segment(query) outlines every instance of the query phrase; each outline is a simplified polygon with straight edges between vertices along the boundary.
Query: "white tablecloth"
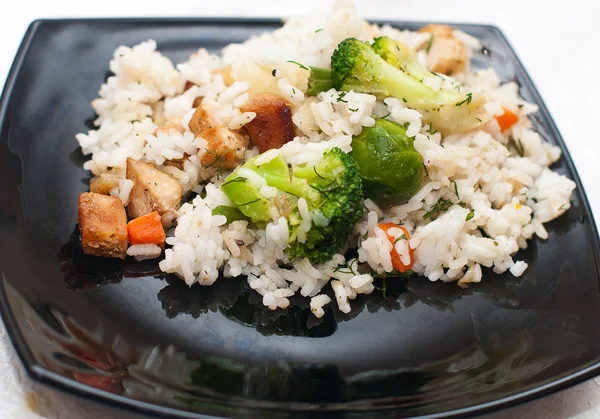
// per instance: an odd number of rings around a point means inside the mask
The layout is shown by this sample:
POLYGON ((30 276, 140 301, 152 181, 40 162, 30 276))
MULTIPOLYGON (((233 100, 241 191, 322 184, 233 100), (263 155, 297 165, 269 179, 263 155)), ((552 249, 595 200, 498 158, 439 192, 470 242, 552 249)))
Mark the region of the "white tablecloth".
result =
MULTIPOLYGON (((535 82, 562 134, 581 177, 596 218, 600 218, 600 187, 596 187, 600 174, 600 135, 590 127, 599 120, 598 99, 600 92, 600 77, 597 73, 600 65, 599 45, 600 39, 600 2, 596 0, 570 0, 558 7, 557 2, 516 0, 489 1, 471 0, 357 0, 359 11, 369 18, 419 20, 440 20, 495 24, 503 30, 535 82)), ((298 14, 306 10, 329 6, 330 1, 306 0, 296 2, 257 0, 246 2, 238 0, 214 1, 185 0, 156 2, 141 0, 68 1, 20 0, 4 2, 0 16, 0 81, 4 80, 29 22, 37 18, 132 16, 236 16, 277 17, 298 14)), ((34 386, 25 378, 4 330, 0 324, 0 418, 51 418, 74 419, 109 418, 135 418, 140 417, 74 399, 68 396, 34 386)), ((561 418, 567 417, 592 418, 600 417, 600 379, 595 379, 551 396, 489 416, 493 418, 530 418, 534 417, 561 418)))

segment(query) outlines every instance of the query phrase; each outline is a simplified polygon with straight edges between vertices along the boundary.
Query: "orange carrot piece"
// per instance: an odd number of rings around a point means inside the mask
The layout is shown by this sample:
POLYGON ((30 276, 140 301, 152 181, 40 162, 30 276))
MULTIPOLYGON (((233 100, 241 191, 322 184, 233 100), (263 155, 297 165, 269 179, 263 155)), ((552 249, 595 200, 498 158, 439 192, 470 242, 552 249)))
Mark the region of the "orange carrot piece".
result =
POLYGON ((495 118, 499 125, 502 132, 503 132, 511 127, 519 121, 519 116, 513 112, 503 107, 504 113, 495 118))
POLYGON ((415 261, 413 249, 409 246, 410 263, 407 265, 404 264, 401 259, 395 248, 394 243, 396 239, 388 233, 388 230, 392 228, 398 228, 402 230, 407 240, 410 240, 410 233, 403 227, 393 223, 383 223, 378 225, 379 229, 383 230, 386 236, 392 245, 392 249, 390 253, 391 258, 392 262, 392 266, 401 273, 405 272, 411 269, 415 261))
POLYGON ((158 212, 152 212, 150 213, 136 218, 128 222, 127 227, 128 238, 130 245, 143 244, 157 244, 163 249, 166 235, 162 225, 161 218, 158 212))

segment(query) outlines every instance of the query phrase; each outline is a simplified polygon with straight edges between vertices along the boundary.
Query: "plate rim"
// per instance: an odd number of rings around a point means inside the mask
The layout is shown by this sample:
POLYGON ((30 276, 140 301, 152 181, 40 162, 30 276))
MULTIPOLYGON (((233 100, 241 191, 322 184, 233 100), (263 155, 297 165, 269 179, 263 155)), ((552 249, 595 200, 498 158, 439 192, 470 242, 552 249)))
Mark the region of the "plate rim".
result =
MULTIPOLYGON (((32 381, 81 399, 140 414, 150 414, 165 417, 199 419, 210 419, 219 417, 148 402, 104 391, 72 380, 44 368, 36 361, 17 324, 14 313, 7 297, 6 280, 3 276, 0 285, 0 316, 5 326, 7 334, 18 359, 27 375, 32 381)), ((0 134, 4 131, 11 98, 16 81, 32 41, 41 27, 54 24, 98 24, 113 23, 134 25, 139 23, 152 24, 187 24, 191 23, 204 24, 247 25, 280 25, 285 18, 241 17, 115 17, 101 18, 67 18, 37 19, 31 22, 26 31, 11 66, 0 97, 0 134)), ((465 28, 483 28, 491 32, 506 48, 509 53, 508 59, 513 62, 524 77, 519 87, 526 85, 539 107, 538 111, 549 123, 546 127, 557 141, 564 160, 580 195, 582 209, 590 223, 590 231, 593 236, 591 242, 595 264, 599 268, 600 242, 597 225, 586 193, 569 151, 542 97, 525 67, 501 29, 497 25, 466 22, 443 22, 412 20, 374 19, 366 19, 370 22, 381 25, 388 24, 398 27, 405 25, 424 25, 430 23, 442 23, 465 28)), ((449 418, 472 416, 508 408, 563 390, 600 374, 600 360, 575 371, 563 377, 523 392, 489 402, 435 414, 415 416, 420 419, 449 418)), ((277 410, 273 412, 295 415, 301 415, 302 411, 284 410, 277 410)), ((381 410, 374 417, 387 414, 381 410)))

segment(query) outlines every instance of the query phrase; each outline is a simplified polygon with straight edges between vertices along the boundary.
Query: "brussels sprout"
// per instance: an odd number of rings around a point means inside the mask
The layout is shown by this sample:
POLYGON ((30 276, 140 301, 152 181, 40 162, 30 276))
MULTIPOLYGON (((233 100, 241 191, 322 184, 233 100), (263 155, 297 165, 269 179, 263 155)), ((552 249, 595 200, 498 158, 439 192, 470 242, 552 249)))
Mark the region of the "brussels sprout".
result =
POLYGON ((379 204, 394 205, 406 202, 420 190, 424 182, 425 170, 422 157, 413 147, 413 139, 408 137, 404 127, 396 123, 383 119, 378 119, 374 126, 362 129, 362 133, 352 139, 352 154, 363 182, 364 197, 371 199, 379 204))

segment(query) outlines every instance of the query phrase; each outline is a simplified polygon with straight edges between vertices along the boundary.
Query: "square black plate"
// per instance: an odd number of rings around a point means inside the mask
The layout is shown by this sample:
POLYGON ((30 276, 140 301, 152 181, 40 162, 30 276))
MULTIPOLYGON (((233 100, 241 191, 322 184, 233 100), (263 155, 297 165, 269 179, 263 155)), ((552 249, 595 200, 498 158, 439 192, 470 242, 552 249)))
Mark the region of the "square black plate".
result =
MULTIPOLYGON (((593 376, 600 371, 598 235, 583 189, 561 138, 537 91, 501 32, 492 26, 455 25, 482 40, 485 50, 474 55, 475 68, 494 67, 504 81, 517 80, 524 98, 541 106, 533 121, 547 140, 560 146, 565 154, 554 168, 577 182, 572 207, 566 215, 548 225, 549 240, 536 240, 520 255, 530 263, 523 278, 487 274, 483 282, 464 291, 453 285, 414 279, 392 283, 385 298, 379 293, 357 299, 348 316, 329 311, 322 321, 308 320, 306 302, 300 301, 286 313, 264 310, 240 280, 218 281, 214 287, 187 289, 180 280, 162 276, 153 264, 100 261, 82 255, 71 233, 75 230, 77 194, 88 189, 88 177, 74 135, 87 130, 94 115, 89 105, 106 76, 113 49, 152 38, 158 42, 159 50, 179 63, 201 46, 216 51, 227 44, 279 26, 276 20, 137 19, 133 20, 63 20, 34 22, 28 31, 10 73, 0 105, 0 272, 0 297, 2 316, 25 369, 34 380, 95 400, 152 413, 180 417, 232 416, 309 417, 449 416, 488 411, 548 393, 593 376)), ((421 23, 390 22, 398 27, 416 29, 421 23)))

